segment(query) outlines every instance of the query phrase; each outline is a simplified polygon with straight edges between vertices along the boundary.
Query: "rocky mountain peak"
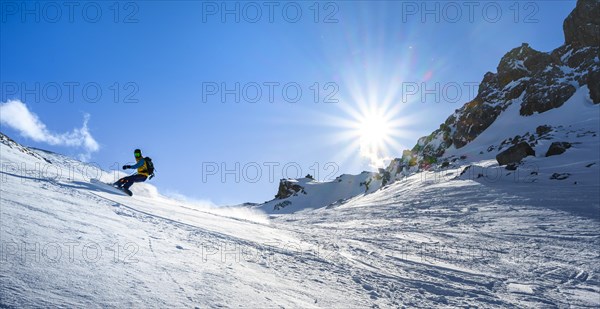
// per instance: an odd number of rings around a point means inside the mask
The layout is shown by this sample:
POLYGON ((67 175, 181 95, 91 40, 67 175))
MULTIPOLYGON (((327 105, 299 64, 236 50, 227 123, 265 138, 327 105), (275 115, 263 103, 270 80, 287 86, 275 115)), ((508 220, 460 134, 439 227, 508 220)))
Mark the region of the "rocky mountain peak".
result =
POLYGON ((503 111, 513 104, 520 104, 519 112, 521 116, 527 116, 548 111, 562 106, 580 87, 587 86, 591 100, 596 104, 600 103, 600 41, 599 37, 600 21, 600 0, 578 0, 576 7, 564 21, 565 44, 550 52, 536 51, 527 42, 511 50, 502 57, 497 68, 497 73, 488 72, 484 75, 475 98, 458 109, 436 130, 429 135, 419 138, 412 150, 404 152, 402 158, 392 161, 387 170, 392 173, 400 167, 424 166, 437 162, 451 146, 460 149, 475 139, 492 124, 503 111))
POLYGON ((578 0, 576 7, 565 20, 563 24, 563 29, 565 37, 565 45, 572 45, 575 47, 595 46, 596 47, 600 46, 600 0, 578 0))

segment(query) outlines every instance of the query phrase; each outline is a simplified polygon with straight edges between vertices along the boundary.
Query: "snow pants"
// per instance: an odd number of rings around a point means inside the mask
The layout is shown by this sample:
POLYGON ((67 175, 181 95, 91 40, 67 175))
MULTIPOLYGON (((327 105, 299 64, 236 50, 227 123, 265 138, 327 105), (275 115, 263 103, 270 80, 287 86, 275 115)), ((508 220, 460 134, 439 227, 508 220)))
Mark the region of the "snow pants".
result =
POLYGON ((147 177, 148 176, 137 174, 129 176, 125 177, 124 177, 118 180, 117 182, 119 187, 121 187, 125 189, 129 189, 133 184, 133 183, 146 181, 147 177))

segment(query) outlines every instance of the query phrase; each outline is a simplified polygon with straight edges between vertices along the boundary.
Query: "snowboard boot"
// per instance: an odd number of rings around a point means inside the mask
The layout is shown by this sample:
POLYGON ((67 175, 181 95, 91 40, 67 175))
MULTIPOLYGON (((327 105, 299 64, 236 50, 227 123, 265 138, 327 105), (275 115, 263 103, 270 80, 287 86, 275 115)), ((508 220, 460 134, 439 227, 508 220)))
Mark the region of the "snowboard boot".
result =
POLYGON ((113 187, 115 187, 119 189, 123 189, 123 186, 125 182, 120 179, 118 180, 117 181, 113 183, 113 187))

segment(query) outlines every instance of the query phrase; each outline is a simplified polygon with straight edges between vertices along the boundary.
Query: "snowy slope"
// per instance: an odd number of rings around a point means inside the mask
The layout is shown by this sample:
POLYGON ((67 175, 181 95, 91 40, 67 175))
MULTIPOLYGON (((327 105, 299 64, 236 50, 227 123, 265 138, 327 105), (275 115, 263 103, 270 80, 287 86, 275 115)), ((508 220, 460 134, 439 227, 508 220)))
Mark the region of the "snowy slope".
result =
POLYGON ((294 214, 294 224, 305 227, 307 236, 327 232, 334 240, 340 259, 353 266, 353 275, 375 299, 393 297, 398 305, 413 307, 461 306, 498 307, 596 307, 600 305, 599 255, 600 235, 599 223, 600 215, 598 177, 593 185, 566 186, 558 182, 539 183, 456 178, 462 169, 447 170, 444 178, 429 172, 416 174, 375 193, 353 200, 334 209, 320 209, 312 213, 294 214))
POLYGON ((253 208, 271 214, 287 214, 305 210, 309 210, 327 206, 333 203, 340 203, 350 198, 361 195, 373 192, 380 188, 383 180, 376 173, 364 172, 358 175, 352 175, 344 174, 329 182, 320 182, 307 178, 282 180, 282 185, 286 184, 297 185, 302 189, 288 197, 284 198, 277 198, 259 205, 252 207, 253 208))
POLYGON ((510 105, 490 126, 471 142, 458 150, 452 145, 443 156, 447 157, 465 155, 474 159, 493 159, 501 151, 498 146, 506 137, 524 136, 528 133, 535 134, 537 127, 545 125, 553 128, 552 134, 545 139, 541 139, 534 149, 537 157, 544 157, 548 148, 553 141, 564 141, 575 143, 574 152, 578 149, 578 144, 583 144, 590 152, 589 159, 598 158, 598 142, 600 138, 597 134, 600 130, 600 105, 592 103, 589 97, 589 90, 587 86, 583 86, 576 91, 571 98, 560 107, 541 113, 537 113, 530 116, 523 116, 519 114, 520 105, 518 101, 510 105), (493 151, 488 151, 489 146, 494 146, 493 151), (480 151, 485 153, 480 155, 480 151))
MULTIPOLYGON (((302 261, 308 268, 301 271, 295 265, 300 258, 284 246, 301 243, 295 235, 272 227, 264 216, 243 208, 222 210, 180 203, 160 196, 152 185, 144 184, 132 187, 134 198, 107 193, 87 183, 89 175, 97 176, 96 172, 85 173, 87 165, 56 154, 0 143, 2 165, 0 238, 2 245, 0 300, 1 306, 104 306, 165 307, 222 306, 271 307, 275 306, 298 307, 314 306, 316 298, 321 306, 331 306, 346 299, 339 287, 315 283, 303 284, 305 276, 317 277, 317 263, 328 267, 328 263, 312 255, 302 261), (63 172, 51 174, 50 169, 63 172)), ((354 304, 367 304, 357 296, 349 299, 354 304)), ((112 177, 104 171, 102 178, 108 181, 112 177)))
MULTIPOLYGON (((1 143, 0 156, 3 166, 0 193, 0 239, 1 243, 0 302, 2 307, 94 306, 113 307, 400 307, 455 307, 459 306, 498 307, 595 307, 600 306, 599 256, 598 177, 587 179, 591 184, 566 185, 560 181, 527 182, 489 181, 485 178, 457 177, 463 167, 450 170, 441 178, 430 172, 415 174, 380 190, 319 209, 279 216, 273 219, 244 208, 216 209, 174 201, 162 196, 149 184, 133 186, 133 198, 103 192, 88 184, 84 164, 56 154, 1 143), (76 171, 59 176, 16 169, 24 165, 76 171)), ((598 162, 589 169, 599 172, 598 162)), ((113 176, 103 172, 104 180, 113 176)))

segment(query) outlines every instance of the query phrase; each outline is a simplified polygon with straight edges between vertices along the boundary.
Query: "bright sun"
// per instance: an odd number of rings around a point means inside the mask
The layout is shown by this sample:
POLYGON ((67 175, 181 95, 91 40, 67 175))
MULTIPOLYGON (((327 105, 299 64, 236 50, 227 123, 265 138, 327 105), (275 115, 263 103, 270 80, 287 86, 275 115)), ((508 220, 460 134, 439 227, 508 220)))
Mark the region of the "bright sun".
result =
POLYGON ((378 146, 379 147, 383 146, 385 140, 389 138, 390 128, 388 121, 384 116, 379 113, 375 112, 367 112, 367 114, 362 117, 357 125, 360 137, 362 142, 378 146))
POLYGON ((392 128, 389 117, 386 117, 385 113, 381 110, 373 107, 362 112, 364 113, 356 119, 356 135, 358 135, 360 142, 360 151, 361 155, 370 159, 372 165, 381 164, 385 156, 387 151, 387 147, 393 135, 392 128))
POLYGON ((399 143, 399 139, 408 137, 409 132, 406 128, 414 123, 417 117, 413 114, 401 116, 401 111, 404 105, 398 103, 394 104, 392 100, 377 100, 377 98, 366 99, 360 96, 349 100, 355 104, 341 105, 343 111, 341 116, 330 118, 326 121, 343 128, 333 139, 345 144, 344 148, 339 151, 342 155, 341 161, 351 158, 362 164, 367 163, 370 168, 380 168, 385 167, 386 163, 393 158, 398 156, 405 147, 399 143))

